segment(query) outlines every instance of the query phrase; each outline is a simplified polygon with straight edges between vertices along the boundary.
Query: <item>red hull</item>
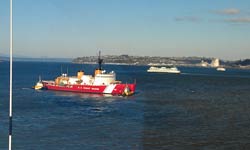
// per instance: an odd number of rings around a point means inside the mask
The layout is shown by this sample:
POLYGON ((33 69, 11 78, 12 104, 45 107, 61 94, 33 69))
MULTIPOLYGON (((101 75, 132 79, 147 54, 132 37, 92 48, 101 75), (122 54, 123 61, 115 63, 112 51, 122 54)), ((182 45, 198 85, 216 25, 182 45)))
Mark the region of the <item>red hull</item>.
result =
POLYGON ((100 93, 105 94, 120 95, 124 95, 124 92, 126 88, 129 88, 130 94, 130 95, 134 93, 135 92, 136 84, 119 84, 101 85, 82 85, 78 84, 74 85, 66 85, 62 86, 53 84, 55 83, 45 82, 44 80, 43 84, 45 89, 51 90, 62 91, 76 92, 83 93, 100 93))

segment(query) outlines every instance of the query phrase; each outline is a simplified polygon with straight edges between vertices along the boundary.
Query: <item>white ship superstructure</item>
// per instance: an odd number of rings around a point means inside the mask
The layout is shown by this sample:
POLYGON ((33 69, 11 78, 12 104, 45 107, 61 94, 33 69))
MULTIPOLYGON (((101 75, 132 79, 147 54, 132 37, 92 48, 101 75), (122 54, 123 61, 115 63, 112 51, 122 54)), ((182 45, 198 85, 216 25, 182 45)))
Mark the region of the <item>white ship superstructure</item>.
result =
POLYGON ((180 73, 180 70, 176 69, 178 68, 173 66, 167 67, 158 67, 152 66, 146 71, 149 72, 155 72, 170 73, 178 73, 176 74, 180 73))

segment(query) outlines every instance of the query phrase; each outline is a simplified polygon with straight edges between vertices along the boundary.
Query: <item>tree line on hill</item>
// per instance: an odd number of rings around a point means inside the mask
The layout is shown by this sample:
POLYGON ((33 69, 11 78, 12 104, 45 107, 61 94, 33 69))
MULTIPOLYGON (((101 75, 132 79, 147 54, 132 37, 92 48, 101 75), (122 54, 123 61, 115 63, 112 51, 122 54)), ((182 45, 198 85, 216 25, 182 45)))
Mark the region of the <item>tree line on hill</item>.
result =
MULTIPOLYGON (((154 57, 146 56, 136 56, 122 55, 116 56, 118 55, 105 55, 101 58, 104 59, 104 63, 109 64, 120 64, 139 65, 158 64, 170 64, 186 66, 199 66, 202 60, 203 61, 210 62, 215 58, 197 57, 162 57, 152 56, 154 57)), ((220 60, 220 64, 224 66, 232 67, 243 66, 250 66, 250 59, 244 59, 246 60, 228 61, 220 60)), ((97 56, 87 56, 83 57, 79 57, 72 60, 73 63, 81 63, 79 64, 88 63, 96 63, 97 61, 97 56)))

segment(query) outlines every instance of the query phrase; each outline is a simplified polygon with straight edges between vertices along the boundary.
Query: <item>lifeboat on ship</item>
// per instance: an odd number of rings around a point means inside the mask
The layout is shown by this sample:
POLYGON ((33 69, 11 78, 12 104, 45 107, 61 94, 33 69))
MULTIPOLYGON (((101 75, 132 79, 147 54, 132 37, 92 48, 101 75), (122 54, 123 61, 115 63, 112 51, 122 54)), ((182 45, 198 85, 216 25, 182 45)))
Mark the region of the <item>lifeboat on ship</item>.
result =
POLYGON ((99 67, 94 71, 94 75, 86 75, 83 70, 78 71, 76 75, 77 76, 69 76, 66 74, 62 74, 62 75, 55 78, 55 80, 50 81, 42 80, 38 83, 42 83, 42 89, 52 90, 63 91, 75 92, 86 93, 92 93, 109 94, 116 95, 129 96, 134 94, 135 92, 136 87, 136 83, 125 84, 120 81, 117 81, 115 72, 113 71, 107 73, 106 71, 102 69, 102 65, 103 59, 100 58, 100 51, 99 54, 98 61, 99 67))

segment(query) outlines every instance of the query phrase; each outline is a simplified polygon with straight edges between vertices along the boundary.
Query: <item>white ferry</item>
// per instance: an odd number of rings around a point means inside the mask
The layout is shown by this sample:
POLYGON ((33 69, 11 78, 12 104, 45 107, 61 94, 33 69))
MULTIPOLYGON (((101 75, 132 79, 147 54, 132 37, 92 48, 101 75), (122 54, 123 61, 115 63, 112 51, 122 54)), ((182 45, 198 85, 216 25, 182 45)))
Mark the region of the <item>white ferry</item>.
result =
POLYGON ((178 74, 182 72, 181 71, 177 69, 178 68, 173 66, 167 67, 158 67, 152 66, 146 71, 148 72, 152 72, 167 73, 174 73, 178 74))

